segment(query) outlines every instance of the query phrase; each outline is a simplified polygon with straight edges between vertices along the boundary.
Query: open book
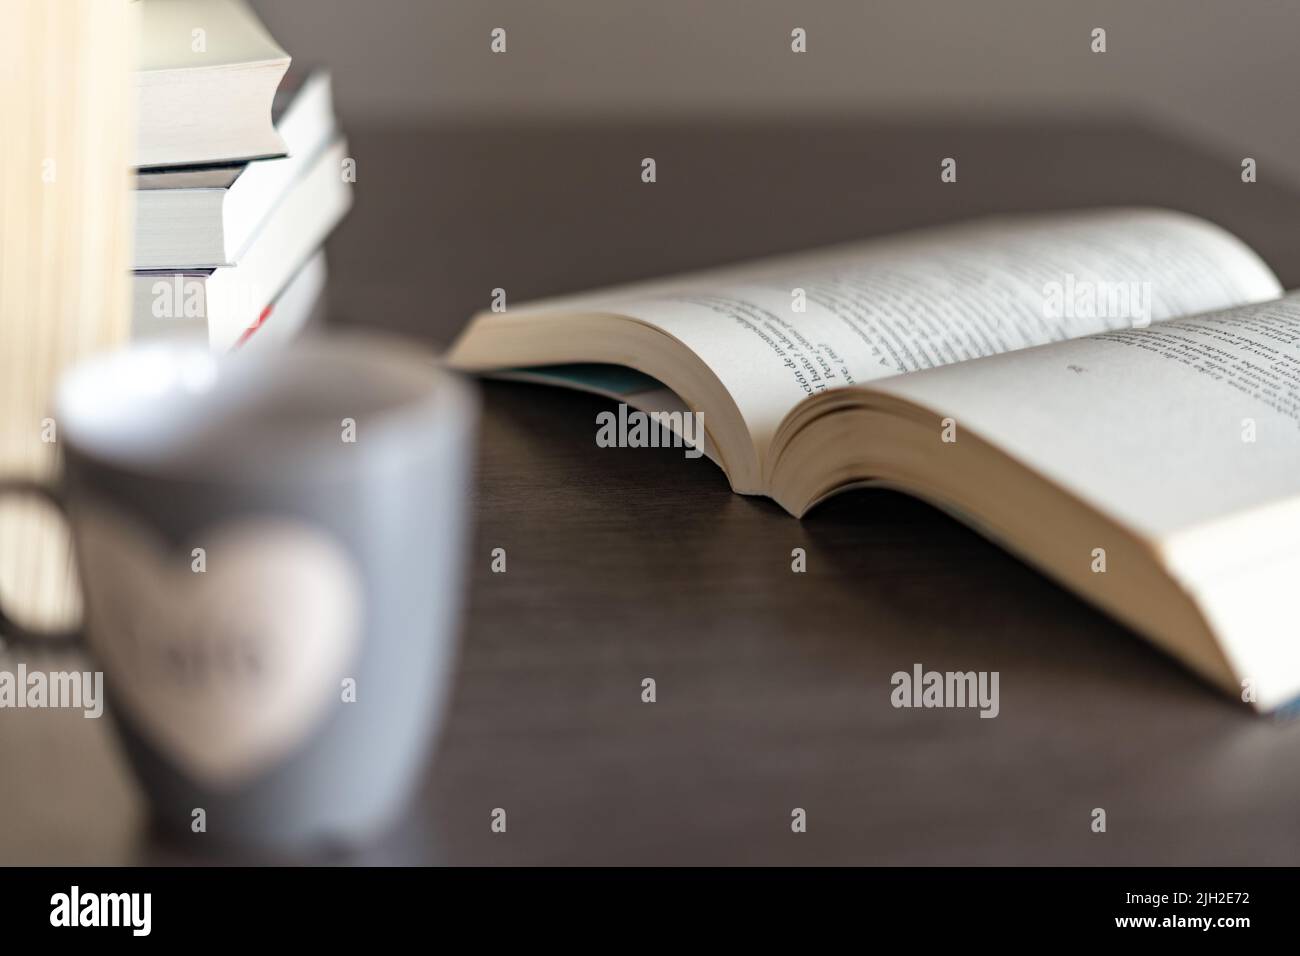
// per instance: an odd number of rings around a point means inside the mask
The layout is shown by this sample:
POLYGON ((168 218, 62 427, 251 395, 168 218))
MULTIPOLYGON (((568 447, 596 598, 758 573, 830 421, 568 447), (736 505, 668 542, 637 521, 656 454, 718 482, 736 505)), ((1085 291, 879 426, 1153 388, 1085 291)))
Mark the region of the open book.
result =
POLYGON ((1300 696, 1300 653, 1289 591, 1300 578, 1300 294, 1285 298, 1274 274, 1245 244, 1209 222, 1164 210, 1118 209, 979 221, 477 315, 450 352, 449 362, 464 369, 556 381, 613 395, 644 411, 702 413, 705 451, 724 470, 735 492, 768 495, 796 517, 835 493, 868 483, 898 488, 942 507, 1176 655, 1213 683, 1267 711, 1300 696))

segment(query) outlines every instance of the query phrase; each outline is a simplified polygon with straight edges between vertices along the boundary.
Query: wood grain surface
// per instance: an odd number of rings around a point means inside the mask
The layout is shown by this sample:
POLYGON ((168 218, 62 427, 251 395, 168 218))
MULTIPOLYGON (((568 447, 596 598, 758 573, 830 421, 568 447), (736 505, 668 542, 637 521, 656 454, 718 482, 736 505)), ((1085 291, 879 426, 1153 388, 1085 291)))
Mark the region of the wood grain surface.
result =
MULTIPOLYGON (((843 495, 796 523, 767 501, 733 496, 716 468, 670 449, 597 449, 594 419, 604 400, 532 386, 487 383, 474 514, 473 577, 455 700, 439 749, 407 817, 375 846, 339 862, 469 864, 986 864, 1013 863, 1275 864, 1300 862, 1300 725, 1251 715, 1138 638, 935 509, 881 490, 843 495), (917 661, 929 668, 1000 671, 1001 716, 981 721, 974 711, 893 710, 888 677, 917 661), (508 573, 489 573, 493 547, 508 550, 508 573), (808 573, 790 573, 791 548, 807 549, 808 573), (657 680, 657 703, 640 702, 642 678, 657 680), (490 812, 507 809, 508 832, 492 834, 490 812), (794 807, 807 810, 807 834, 790 832, 794 807), (1090 832, 1091 811, 1106 808, 1108 832, 1090 832)), ((1252 242, 1290 288, 1300 283, 1300 195, 1262 171, 1259 184, 1241 184, 1238 156, 1212 155, 1139 122, 1065 123, 1043 122, 708 126, 576 124, 565 128, 350 129, 358 170, 356 209, 331 244, 331 323, 390 328, 442 346, 499 285, 513 301, 995 211, 1128 203, 1167 205, 1208 216, 1252 242), (939 183, 939 160, 959 158, 958 184, 939 183), (640 183, 640 159, 656 157, 659 182, 640 183)), ((0 862, 197 862, 204 858, 152 835, 143 802, 118 758, 109 723, 66 712, 0 712, 0 862)))

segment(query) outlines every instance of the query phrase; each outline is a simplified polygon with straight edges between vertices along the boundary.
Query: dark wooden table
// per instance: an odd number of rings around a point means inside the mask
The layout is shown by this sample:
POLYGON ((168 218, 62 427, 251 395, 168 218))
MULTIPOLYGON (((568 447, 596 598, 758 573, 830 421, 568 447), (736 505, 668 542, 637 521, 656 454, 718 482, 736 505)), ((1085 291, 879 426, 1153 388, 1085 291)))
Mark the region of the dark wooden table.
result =
MULTIPOLYGON (((858 492, 833 500, 799 524, 765 501, 733 496, 716 468, 669 450, 599 450, 593 424, 602 400, 524 385, 485 384, 472 585, 455 703, 436 759, 405 822, 355 861, 380 863, 733 864, 1300 863, 1300 725, 1252 716, 1135 636, 934 509, 891 492, 858 492), (928 668, 1001 671, 1001 716, 983 721, 972 711, 893 710, 888 676, 917 662, 928 668), (790 549, 807 548, 808 573, 790 573, 790 549), (489 552, 507 548, 508 573, 489 573, 489 552), (490 833, 492 808, 508 809, 508 833, 490 833), (807 833, 790 832, 793 807, 807 809, 807 833), (656 678, 658 702, 641 703, 641 680, 656 678), (1094 807, 1107 809, 1107 833, 1090 832, 1094 807)), ((1237 155, 1211 155, 1141 123, 836 124, 648 125, 414 130, 350 129, 358 165, 357 208, 331 245, 332 321, 396 329, 442 346, 499 285, 513 301, 990 212, 1122 203, 1167 205, 1206 215, 1249 240, 1291 287, 1300 284, 1300 195, 1270 178, 1242 185, 1237 155), (939 183, 939 160, 959 158, 958 184, 939 183), (657 158, 658 183, 640 183, 640 160, 657 158)), ((192 862, 150 834, 143 804, 116 754, 109 724, 65 711, 0 713, 0 862, 192 862)))

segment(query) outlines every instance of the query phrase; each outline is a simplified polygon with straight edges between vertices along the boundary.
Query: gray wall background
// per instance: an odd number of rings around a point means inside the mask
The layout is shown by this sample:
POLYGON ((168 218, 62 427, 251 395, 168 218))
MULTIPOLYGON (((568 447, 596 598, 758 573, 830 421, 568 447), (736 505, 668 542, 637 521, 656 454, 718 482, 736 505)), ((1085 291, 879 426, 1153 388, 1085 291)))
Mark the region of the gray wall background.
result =
POLYGON ((559 118, 621 118, 923 114, 964 115, 1137 113, 1234 157, 1255 156, 1262 176, 1279 175, 1300 185, 1300 2, 1296 0, 672 0, 252 0, 277 39, 301 62, 322 61, 332 67, 344 121, 551 120, 559 118), (502 56, 489 52, 489 31, 505 27, 509 50, 502 56), (808 31, 808 53, 790 53, 790 30, 798 25, 808 31), (1107 53, 1089 51, 1091 29, 1107 29, 1107 53))

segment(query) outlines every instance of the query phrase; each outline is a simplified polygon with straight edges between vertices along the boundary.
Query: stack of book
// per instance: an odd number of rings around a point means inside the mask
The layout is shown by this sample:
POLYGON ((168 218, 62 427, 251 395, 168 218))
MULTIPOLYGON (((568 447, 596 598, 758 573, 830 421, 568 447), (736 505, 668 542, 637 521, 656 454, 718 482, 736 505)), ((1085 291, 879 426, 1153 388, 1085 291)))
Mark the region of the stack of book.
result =
POLYGON ((139 132, 134 190, 135 224, 132 335, 142 337, 185 329, 205 330, 215 350, 284 342, 306 325, 323 293, 326 271, 323 244, 351 204, 351 162, 334 116, 330 81, 326 72, 290 70, 290 58, 242 0, 144 0, 139 65, 136 75, 139 132))

